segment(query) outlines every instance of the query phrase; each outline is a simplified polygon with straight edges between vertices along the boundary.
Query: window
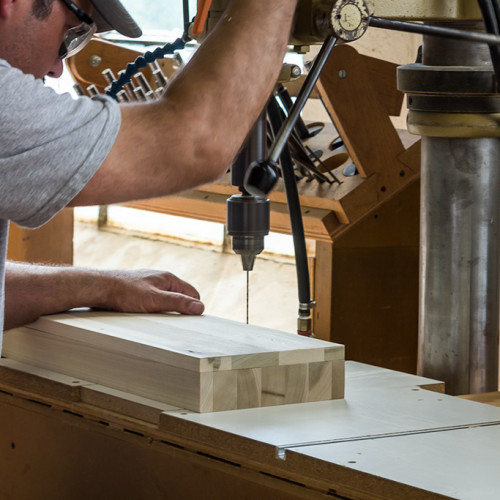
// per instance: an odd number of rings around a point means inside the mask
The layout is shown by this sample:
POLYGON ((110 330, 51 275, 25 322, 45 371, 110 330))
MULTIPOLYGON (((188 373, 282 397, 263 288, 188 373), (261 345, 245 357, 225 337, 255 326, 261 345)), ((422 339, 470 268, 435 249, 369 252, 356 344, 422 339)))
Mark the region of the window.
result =
MULTIPOLYGON (((121 0, 122 3, 143 30, 144 39, 151 35, 157 36, 162 33, 167 36, 166 41, 170 40, 171 36, 175 38, 181 34, 184 28, 183 9, 183 0, 170 0, 158 2, 152 2, 149 0, 121 0)), ((197 0, 188 0, 190 20, 196 15, 197 0)))

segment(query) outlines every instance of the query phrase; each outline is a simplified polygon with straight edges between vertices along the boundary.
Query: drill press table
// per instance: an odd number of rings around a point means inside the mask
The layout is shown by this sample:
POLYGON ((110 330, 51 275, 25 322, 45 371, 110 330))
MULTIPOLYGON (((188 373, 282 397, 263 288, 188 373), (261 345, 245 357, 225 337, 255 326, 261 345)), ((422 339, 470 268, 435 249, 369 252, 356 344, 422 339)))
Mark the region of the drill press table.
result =
POLYGON ((435 381, 353 362, 346 362, 346 398, 341 400, 202 414, 195 413, 4 359, 0 363, 0 476, 2 499, 44 498, 59 499, 76 498, 227 498, 236 499, 271 498, 275 499, 332 498, 499 498, 500 480, 497 469, 500 462, 500 409, 435 392, 443 387, 435 381))

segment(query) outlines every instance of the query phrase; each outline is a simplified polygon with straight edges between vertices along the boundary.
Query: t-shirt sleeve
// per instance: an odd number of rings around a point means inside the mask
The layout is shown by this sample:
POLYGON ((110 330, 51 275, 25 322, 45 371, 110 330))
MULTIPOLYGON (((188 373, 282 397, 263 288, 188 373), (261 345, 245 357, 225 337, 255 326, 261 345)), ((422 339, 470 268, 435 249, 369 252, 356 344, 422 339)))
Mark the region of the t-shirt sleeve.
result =
POLYGON ((38 80, 0 62, 0 218, 11 220, 24 227, 36 227, 46 222, 69 203, 83 188, 97 171, 112 147, 120 126, 121 118, 118 103, 104 96, 74 99, 70 94, 58 94, 38 80))

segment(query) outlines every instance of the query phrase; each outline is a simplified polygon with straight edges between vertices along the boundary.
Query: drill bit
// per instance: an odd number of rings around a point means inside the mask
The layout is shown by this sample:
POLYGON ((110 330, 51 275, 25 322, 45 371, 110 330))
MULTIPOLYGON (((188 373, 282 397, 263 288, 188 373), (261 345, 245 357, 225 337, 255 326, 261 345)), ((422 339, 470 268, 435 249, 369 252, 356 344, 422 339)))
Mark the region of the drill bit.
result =
POLYGON ((246 318, 246 324, 249 324, 249 272, 251 271, 247 270, 246 273, 246 318))

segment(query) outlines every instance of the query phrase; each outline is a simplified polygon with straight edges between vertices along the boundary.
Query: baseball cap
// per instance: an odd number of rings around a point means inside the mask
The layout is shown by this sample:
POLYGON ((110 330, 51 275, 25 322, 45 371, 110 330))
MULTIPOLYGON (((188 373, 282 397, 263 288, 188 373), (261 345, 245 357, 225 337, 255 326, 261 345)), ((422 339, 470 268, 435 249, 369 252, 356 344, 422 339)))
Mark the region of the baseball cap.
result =
POLYGON ((97 26, 97 32, 102 32, 114 30, 125 36, 132 38, 136 38, 142 35, 142 31, 119 0, 90 0, 94 7, 94 11, 92 16, 97 26))

